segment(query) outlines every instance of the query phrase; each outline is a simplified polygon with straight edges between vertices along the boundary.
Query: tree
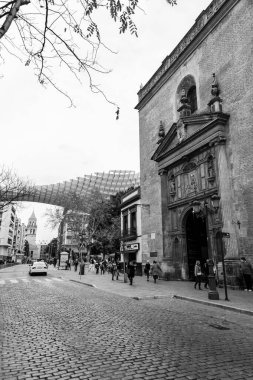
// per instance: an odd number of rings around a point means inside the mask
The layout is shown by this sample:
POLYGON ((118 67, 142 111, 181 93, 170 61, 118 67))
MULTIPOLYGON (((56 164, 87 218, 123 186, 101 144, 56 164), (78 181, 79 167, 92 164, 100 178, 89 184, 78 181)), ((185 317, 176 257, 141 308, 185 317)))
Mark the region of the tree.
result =
POLYGON ((48 218, 48 223, 54 228, 59 225, 60 245, 62 241, 63 227, 65 223, 68 223, 68 230, 72 232, 79 243, 81 242, 80 234, 84 234, 84 243, 88 252, 95 249, 96 253, 103 251, 105 254, 109 250, 115 250, 119 249, 120 235, 120 214, 118 201, 118 197, 113 197, 110 199, 106 199, 99 191, 94 190, 87 199, 83 197, 75 194, 71 194, 67 197, 60 199, 59 203, 63 204, 62 208, 49 209, 46 214, 48 218))
POLYGON ((15 204, 20 201, 23 201, 32 197, 36 193, 36 189, 30 182, 19 177, 13 170, 2 167, 0 170, 0 210, 4 210, 7 205, 11 204, 15 204))
POLYGON ((29 254, 29 243, 26 239, 24 242, 24 252, 25 256, 27 256, 28 258, 29 254))
MULTIPOLYGON (((49 84, 66 96, 72 105, 71 98, 64 89, 59 87, 56 73, 60 68, 64 67, 71 72, 77 81, 81 81, 82 74, 87 74, 91 91, 105 95, 101 89, 93 80, 94 73, 109 73, 99 62, 99 50, 103 49, 112 52, 104 42, 102 36, 103 22, 108 23, 107 19, 108 15, 119 25, 119 33, 125 33, 128 29, 132 35, 137 35, 137 28, 133 20, 135 12, 139 7, 140 0, 35 0, 7 0, 0 3, 0 41, 2 60, 6 52, 16 56, 27 66, 32 67, 41 85, 45 86, 49 84)), ((176 0, 165 0, 172 5, 176 4, 176 0)))

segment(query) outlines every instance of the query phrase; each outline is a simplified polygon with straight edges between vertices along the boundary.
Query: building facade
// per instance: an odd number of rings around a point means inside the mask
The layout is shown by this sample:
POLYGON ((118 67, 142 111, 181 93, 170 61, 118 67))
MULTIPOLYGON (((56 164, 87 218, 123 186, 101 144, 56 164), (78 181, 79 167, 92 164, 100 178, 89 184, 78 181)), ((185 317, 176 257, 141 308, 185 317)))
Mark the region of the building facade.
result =
POLYGON ((40 258, 40 254, 39 249, 36 243, 37 227, 37 219, 35 215, 34 210, 28 220, 28 223, 26 228, 25 237, 29 244, 29 254, 31 259, 35 259, 35 260, 40 258))
POLYGON ((122 256, 121 261, 127 262, 134 261, 137 263, 138 269, 141 265, 143 260, 142 256, 141 241, 141 207, 142 209, 141 200, 141 194, 140 187, 139 187, 128 190, 121 198, 121 233, 122 239, 121 252, 122 256))
POLYGON ((208 258, 212 258, 216 263, 221 261, 221 256, 224 251, 229 284, 235 285, 238 277, 239 257, 245 255, 253 264, 253 159, 252 98, 253 60, 252 49, 253 3, 249 0, 214 0, 199 16, 193 26, 170 55, 166 57, 162 64, 144 87, 138 93, 139 101, 136 107, 139 111, 141 184, 142 202, 150 205, 150 217, 142 215, 142 252, 145 257, 150 257, 152 252, 162 264, 164 271, 170 273, 172 278, 191 279, 193 275, 193 267, 196 260, 203 262, 208 258), (212 199, 220 198, 218 208, 212 206, 212 199), (202 208, 200 213, 193 213, 196 204, 202 208))
POLYGON ((13 251, 14 235, 15 227, 16 213, 16 209, 14 205, 11 204, 7 206, 0 210, 0 259, 4 261, 8 261, 11 262, 12 260, 13 251))

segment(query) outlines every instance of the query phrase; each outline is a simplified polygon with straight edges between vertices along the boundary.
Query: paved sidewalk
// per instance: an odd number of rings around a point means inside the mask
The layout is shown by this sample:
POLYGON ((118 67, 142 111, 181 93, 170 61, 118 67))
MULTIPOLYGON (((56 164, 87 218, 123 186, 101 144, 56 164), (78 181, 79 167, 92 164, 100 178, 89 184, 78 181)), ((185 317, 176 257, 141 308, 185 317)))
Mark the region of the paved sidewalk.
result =
POLYGON ((145 276, 135 276, 133 286, 129 286, 129 282, 125 283, 124 282, 123 274, 120 274, 119 280, 112 281, 110 274, 106 273, 103 275, 99 274, 97 275, 93 272, 89 272, 87 266, 85 269, 85 275, 82 276, 78 275, 78 271, 74 273, 74 269, 72 266, 71 271, 62 270, 58 270, 50 266, 49 269, 49 275, 53 275, 59 277, 64 278, 105 291, 136 299, 137 300, 153 298, 172 297, 187 301, 196 302, 210 306, 217 307, 253 316, 253 292, 248 292, 228 289, 228 295, 229 301, 225 301, 224 288, 218 288, 220 300, 208 300, 208 290, 194 290, 194 283, 187 281, 170 281, 158 280, 156 285, 151 277, 148 283, 145 276))

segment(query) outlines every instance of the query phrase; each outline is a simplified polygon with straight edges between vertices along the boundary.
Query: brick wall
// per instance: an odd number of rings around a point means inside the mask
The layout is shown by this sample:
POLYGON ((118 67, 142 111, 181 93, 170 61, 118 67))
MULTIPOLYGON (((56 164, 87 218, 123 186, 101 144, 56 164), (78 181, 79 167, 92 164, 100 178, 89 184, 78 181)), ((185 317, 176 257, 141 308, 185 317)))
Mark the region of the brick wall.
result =
POLYGON ((239 253, 247 256, 253 261, 253 106, 253 18, 253 2, 249 0, 239 1, 198 47, 139 112, 140 144, 140 159, 142 203, 150 203, 150 216, 142 214, 143 254, 148 254, 151 245, 155 245, 159 258, 163 257, 162 234, 160 178, 158 174, 157 164, 150 159, 157 147, 159 123, 163 121, 166 132, 178 118, 176 99, 177 88, 184 77, 190 74, 195 78, 198 98, 198 110, 204 112, 211 97, 210 91, 212 73, 216 73, 221 91, 220 95, 223 100, 223 112, 230 114, 226 147, 226 152, 231 184, 231 203, 233 220, 228 222, 234 226, 239 246, 239 253), (155 233, 155 243, 150 241, 151 233, 155 233), (235 223, 238 219, 241 223, 240 228, 235 223))

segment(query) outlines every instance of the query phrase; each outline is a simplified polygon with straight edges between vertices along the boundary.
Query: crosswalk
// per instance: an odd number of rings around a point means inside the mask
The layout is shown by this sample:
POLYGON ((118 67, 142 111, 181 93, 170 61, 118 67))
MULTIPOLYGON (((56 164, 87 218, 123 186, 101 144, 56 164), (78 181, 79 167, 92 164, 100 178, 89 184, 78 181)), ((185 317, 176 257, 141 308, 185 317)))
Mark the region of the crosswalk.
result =
POLYGON ((35 277, 30 278, 18 277, 14 279, 12 278, 8 278, 0 279, 0 287, 2 286, 14 284, 27 284, 32 283, 51 284, 63 281, 64 280, 56 277, 50 278, 33 278, 35 277))

